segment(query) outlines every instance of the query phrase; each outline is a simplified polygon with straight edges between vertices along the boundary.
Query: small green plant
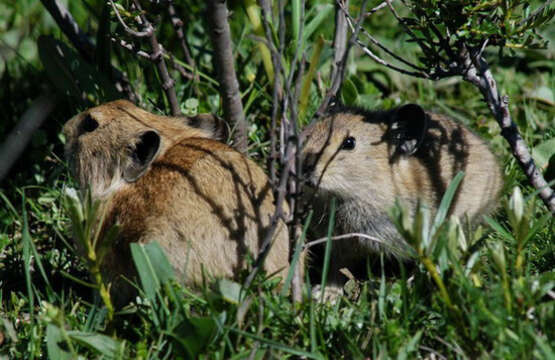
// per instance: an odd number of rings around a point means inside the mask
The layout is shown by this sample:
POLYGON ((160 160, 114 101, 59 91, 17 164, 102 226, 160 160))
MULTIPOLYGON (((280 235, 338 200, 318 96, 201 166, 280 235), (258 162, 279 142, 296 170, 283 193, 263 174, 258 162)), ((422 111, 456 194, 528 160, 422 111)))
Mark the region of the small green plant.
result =
MULTIPOLYGON (((108 325, 111 325, 114 315, 114 308, 110 293, 110 285, 103 276, 101 271, 104 257, 111 248, 118 233, 117 226, 113 226, 103 233, 105 213, 101 201, 92 199, 90 191, 86 191, 84 195, 80 197, 74 189, 67 189, 64 200, 64 204, 71 221, 76 247, 76 252, 81 255, 90 273, 93 283, 87 285, 97 290, 107 310, 108 325)), ((82 280, 73 279, 85 284, 82 280)))

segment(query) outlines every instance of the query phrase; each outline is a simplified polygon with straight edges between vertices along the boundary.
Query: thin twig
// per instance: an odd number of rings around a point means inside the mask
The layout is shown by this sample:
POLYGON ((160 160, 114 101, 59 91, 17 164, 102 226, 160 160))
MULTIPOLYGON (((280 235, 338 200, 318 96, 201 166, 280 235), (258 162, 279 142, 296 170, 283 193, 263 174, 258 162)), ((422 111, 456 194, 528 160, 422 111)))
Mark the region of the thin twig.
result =
MULTIPOLYGON (((385 1, 370 10, 365 14, 365 17, 369 16, 378 11, 388 6, 387 1, 385 1)), ((393 2, 393 0, 390 1, 393 2)))
POLYGON ((355 42, 364 53, 365 53, 376 62, 382 65, 401 73, 415 77, 426 79, 432 78, 431 74, 423 72, 418 72, 410 71, 389 63, 376 55, 358 39, 356 39, 355 42))
POLYGON ((468 358, 468 357, 460 347, 459 345, 455 343, 454 345, 450 343, 438 336, 437 336, 433 338, 435 339, 442 344, 446 346, 446 347, 454 352, 463 358, 468 358))
POLYGON ((170 0, 167 7, 168 13, 170 17, 172 24, 173 25, 180 43, 181 48, 184 54, 185 60, 190 67, 194 69, 196 65, 194 60, 189 49, 189 44, 187 43, 187 39, 185 35, 184 26, 184 22, 178 17, 172 0, 170 0))
POLYGON ((278 155, 276 148, 276 135, 277 121, 279 114, 279 106, 281 94, 281 60, 282 44, 279 45, 280 49, 278 52, 272 38, 272 32, 269 25, 270 11, 271 10, 269 2, 266 0, 259 0, 262 13, 262 21, 265 31, 266 45, 270 50, 272 58, 272 62, 274 69, 274 75, 272 101, 272 108, 270 146, 270 155, 268 159, 268 167, 270 174, 270 182, 274 187, 276 184, 276 171, 278 155))
POLYGON ((150 54, 147 52, 143 50, 136 49, 135 45, 124 40, 113 37, 111 37, 111 41, 116 44, 132 52, 137 56, 146 59, 150 60, 151 58, 150 54))
POLYGON ((551 212, 555 214, 555 193, 545 180, 543 176, 536 166, 526 143, 520 134, 516 125, 512 120, 509 109, 509 100, 507 96, 501 97, 498 91, 496 82, 492 74, 488 64, 484 58, 477 58, 473 63, 473 56, 467 51, 465 57, 468 70, 464 75, 464 78, 478 87, 501 129, 501 133, 508 143, 515 158, 533 186, 539 191, 539 195, 551 212))
MULTIPOLYGON (((361 12, 359 17, 355 26, 351 28, 352 34, 344 50, 340 45, 339 50, 341 53, 341 59, 337 64, 337 68, 333 75, 334 75, 331 80, 331 85, 327 92, 318 109, 315 118, 321 117, 328 107, 332 99, 336 97, 339 92, 345 76, 346 65, 351 47, 358 39, 358 35, 363 24, 365 7, 368 0, 364 0, 361 5, 361 12)), ((336 36, 342 36, 342 32, 346 32, 345 26, 349 23, 348 18, 348 10, 343 7, 346 3, 337 2, 336 15, 336 19, 343 19, 336 26, 342 26, 342 29, 336 29, 336 36)), ((335 41, 334 37, 334 45, 339 45, 339 43, 335 41)))
POLYGON ((181 65, 176 61, 174 56, 171 54, 169 54, 170 59, 169 60, 172 67, 180 73, 182 77, 188 80, 193 80, 198 79, 198 75, 194 75, 190 72, 189 72, 181 65))
MULTIPOLYGON (((147 52, 143 50, 138 50, 133 44, 126 41, 122 39, 118 39, 113 37, 112 36, 111 41, 119 46, 128 50, 132 52, 137 56, 144 59, 151 60, 151 55, 147 52)), ((162 49, 164 57, 168 58, 173 68, 179 72, 184 78, 189 80, 193 80, 194 78, 193 74, 186 70, 183 66, 176 62, 173 55, 169 53, 162 49)))
MULTIPOLYGON (((333 241, 342 240, 352 238, 361 238, 375 242, 381 244, 386 245, 387 243, 380 239, 376 237, 371 236, 367 234, 359 233, 350 233, 329 237, 333 241)), ((328 237, 325 237, 309 242, 304 245, 303 250, 306 250, 311 247, 328 241, 328 237)))
POLYGON ((54 19, 62 31, 85 59, 90 62, 94 59, 94 55, 96 51, 93 42, 90 40, 85 32, 81 30, 79 26, 71 14, 59 0, 40 0, 49 13, 54 19))
POLYGON ((429 347, 422 345, 420 345, 419 348, 432 354, 436 356, 440 359, 443 359, 447 360, 447 357, 443 355, 437 351, 429 347))
MULTIPOLYGON (((357 45, 369 56, 375 61, 398 72, 415 77, 431 79, 435 80, 455 75, 460 75, 467 81, 475 85, 480 91, 501 128, 502 135, 507 141, 514 155, 533 186, 539 191, 539 195, 551 212, 555 214, 555 192, 549 186, 536 166, 530 154, 529 149, 511 118, 508 103, 508 96, 501 97, 497 89, 497 84, 485 59, 481 56, 488 44, 487 38, 478 49, 469 50, 464 47, 461 55, 455 54, 446 40, 436 27, 432 24, 431 29, 438 38, 449 59, 441 59, 441 62, 449 64, 447 70, 439 68, 433 73, 408 71, 385 61, 376 55, 356 38, 357 45)), ((419 45, 423 51, 430 50, 412 31, 405 23, 391 4, 392 0, 385 0, 388 6, 395 17, 405 30, 419 45)))
POLYGON ((156 65, 160 76, 162 80, 162 87, 169 101, 172 115, 175 116, 181 115, 181 112, 174 85, 175 83, 168 71, 166 63, 163 56, 163 50, 157 39, 154 28, 143 13, 138 0, 134 0, 133 2, 135 6, 141 13, 140 17, 143 26, 146 30, 144 32, 150 31, 149 39, 153 53, 150 55, 151 59, 156 65))
POLYGON ((416 35, 406 24, 405 22, 397 12, 393 6, 392 4, 392 0, 385 0, 391 12, 397 20, 401 25, 406 33, 410 35, 413 39, 413 40, 417 42, 421 49, 423 49, 423 50, 428 48, 426 44, 418 37, 416 35))
POLYGON ((348 9, 349 5, 349 0, 337 0, 335 5, 336 7, 335 12, 335 29, 334 38, 332 46, 334 50, 334 55, 330 77, 330 83, 334 83, 338 77, 340 77, 345 65, 344 59, 346 59, 345 55, 347 51, 347 13, 342 9, 348 9))
POLYGON ((546 0, 545 3, 531 13, 530 14, 530 15, 518 23, 517 26, 520 27, 522 26, 537 16, 542 12, 543 12, 545 8, 546 8, 550 5, 553 0, 546 0))
MULTIPOLYGON (((418 71, 414 72, 400 68, 387 62, 373 53, 370 49, 359 40, 358 37, 353 41, 368 55, 375 61, 394 70, 405 74, 422 78, 432 78, 444 74, 435 74, 433 75, 426 72, 426 69, 411 62, 403 58, 392 51, 376 39, 367 31, 363 28, 361 28, 362 33, 376 46, 398 61, 418 71)), ((355 27, 353 24, 354 19, 349 14, 345 8, 344 10, 347 18, 347 22, 354 32, 355 27)), ((386 1, 379 6, 384 6, 388 5, 388 1, 386 1)))
POLYGON ((392 57, 400 62, 405 64, 410 67, 416 70, 418 70, 425 73, 426 69, 425 68, 412 63, 398 55, 389 49, 384 45, 372 36, 366 29, 362 28, 361 30, 363 34, 365 34, 370 41, 375 45, 392 57))
POLYGON ((147 26, 151 24, 147 23, 149 22, 145 23, 145 30, 141 31, 137 31, 130 28, 125 22, 121 16, 117 7, 113 1, 114 0, 109 0, 110 3, 119 22, 123 27, 126 32, 133 36, 138 38, 149 37, 152 35, 154 30, 152 26, 147 26))
MULTIPOLYGON (((277 142, 277 125, 278 115, 281 119, 280 126, 280 162, 282 166, 279 178, 279 183, 273 182, 274 189, 276 194, 276 207, 275 212, 271 219, 271 226, 265 237, 254 266, 245 283, 247 287, 263 264, 265 258, 271 246, 271 240, 279 221, 283 219, 285 205, 289 205, 288 219, 292 219, 289 229, 291 250, 296 248, 296 242, 300 240, 301 230, 296 198, 300 184, 293 174, 299 174, 301 163, 300 159, 298 129, 296 112, 297 99, 304 68, 303 46, 297 48, 289 67, 289 73, 285 75, 285 68, 282 64, 285 33, 284 0, 279 0, 278 5, 279 17, 278 30, 279 44, 275 46, 268 19, 270 15, 267 11, 270 7, 266 0, 260 0, 263 16, 263 21, 266 37, 272 56, 272 62, 275 69, 271 141, 273 157, 270 163, 271 169, 276 169, 277 151, 275 146, 277 142), (285 78, 285 88, 281 88, 281 76, 285 78)), ((291 295, 294 301, 300 301, 302 295, 301 291, 303 263, 302 259, 293 270, 292 287, 291 295)), ((304 20, 305 1, 300 4, 300 28, 298 41, 300 45, 304 20)), ((274 180, 278 179, 277 175, 273 175, 274 180)))
POLYGON ((226 120, 235 130, 234 138, 235 142, 234 147, 242 153, 246 153, 248 144, 247 122, 243 110, 237 77, 235 71, 231 35, 228 19, 228 10, 226 5, 226 1, 218 0, 209 0, 207 3, 207 17, 211 26, 210 30, 214 52, 214 60, 218 75, 221 88, 221 94, 223 99, 224 115, 226 120))

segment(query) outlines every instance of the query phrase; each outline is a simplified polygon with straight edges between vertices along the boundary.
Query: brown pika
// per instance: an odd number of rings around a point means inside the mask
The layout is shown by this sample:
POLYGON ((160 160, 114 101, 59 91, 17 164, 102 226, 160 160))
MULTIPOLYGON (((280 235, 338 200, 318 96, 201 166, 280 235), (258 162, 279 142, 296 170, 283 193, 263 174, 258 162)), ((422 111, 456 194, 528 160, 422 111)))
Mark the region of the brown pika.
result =
MULTIPOLYGON (((223 143, 212 139, 216 134, 214 127, 216 119, 204 114, 193 118, 176 118, 154 115, 139 108, 127 101, 120 100, 92 108, 77 115, 67 122, 63 129, 66 139, 65 154, 71 169, 81 188, 90 187, 93 199, 101 199, 106 212, 104 231, 116 223, 119 227, 119 234, 105 258, 103 267, 106 275, 113 283, 113 291, 120 300, 127 298, 129 289, 119 275, 130 277, 135 274, 128 244, 133 242, 146 243, 157 240, 165 252, 179 279, 189 285, 199 285, 203 280, 203 276, 234 278, 246 267, 248 253, 256 256, 270 224, 270 218, 274 211, 273 195, 266 175, 255 163, 223 143)), ((265 261, 265 270, 269 273, 284 274, 288 267, 289 245, 286 227, 280 222, 273 236, 273 245, 265 261)))
MULTIPOLYGON (((465 175, 452 202, 451 214, 461 217, 465 215, 473 219, 493 208, 502 186, 502 175, 496 158, 485 143, 468 129, 441 115, 425 112, 419 105, 409 104, 389 111, 367 111, 359 109, 335 109, 328 117, 314 124, 305 131, 306 141, 303 152, 305 174, 315 191, 316 203, 321 202, 322 206, 315 206, 316 210, 321 209, 320 218, 326 219, 325 206, 333 195, 337 200, 336 223, 336 234, 362 233, 381 239, 383 244, 360 238, 333 242, 332 281, 338 281, 338 270, 366 259, 369 254, 381 251, 402 258, 407 256, 406 245, 387 215, 396 198, 414 208, 419 200, 435 211, 449 183, 459 171, 464 171, 465 175)), ((327 221, 322 221, 322 228, 327 227, 327 221)))

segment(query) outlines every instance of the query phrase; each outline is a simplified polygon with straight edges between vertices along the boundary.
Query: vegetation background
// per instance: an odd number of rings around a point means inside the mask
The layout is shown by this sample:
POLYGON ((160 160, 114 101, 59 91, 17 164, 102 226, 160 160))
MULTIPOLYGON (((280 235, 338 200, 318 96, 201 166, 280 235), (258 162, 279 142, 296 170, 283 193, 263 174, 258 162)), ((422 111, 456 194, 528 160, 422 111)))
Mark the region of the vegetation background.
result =
MULTIPOLYGON (((555 358, 555 220, 537 197, 499 135, 499 129, 477 90, 457 77, 435 82, 404 76, 375 63, 353 46, 340 99, 347 105, 388 108, 406 102, 416 102, 429 109, 442 112, 471 127, 490 143, 504 167, 505 189, 499 210, 478 229, 464 232, 458 226, 446 224, 438 234, 439 242, 429 253, 437 273, 418 261, 414 268, 391 275, 384 270, 383 259, 373 259, 367 282, 353 282, 354 293, 332 305, 308 301, 296 304, 276 289, 277 283, 261 274, 247 293, 241 293, 239 285, 225 280, 206 288, 202 294, 190 292, 165 273, 164 262, 150 273, 141 273, 141 296, 111 319, 103 302, 89 287, 88 265, 76 256, 71 240, 71 212, 63 206, 64 187, 73 184, 63 159, 62 124, 72 116, 88 107, 120 96, 110 66, 125 73, 140 105, 154 112, 169 114, 171 108, 162 88, 160 74, 151 61, 137 53, 145 45, 126 35, 107 2, 98 0, 61 1, 99 50, 93 58, 87 59, 73 48, 41 2, 32 0, 4 0, 0 2, 0 139, 2 143, 36 99, 45 95, 57 105, 33 136, 25 151, 0 185, 0 358, 250 358, 254 359, 293 357, 316 358, 555 358), (127 41, 135 50, 129 50, 98 35, 107 33, 127 41)), ((488 50, 486 55, 501 90, 511 98, 511 114, 548 181, 555 179, 555 25, 552 20, 537 30, 549 43, 546 49, 488 50)), ((166 1, 143 1, 145 9, 157 25, 158 39, 175 58, 167 57, 182 113, 209 112, 221 114, 221 101, 213 63, 213 54, 203 2, 174 1, 197 70, 191 69, 166 11, 166 1)), ((248 126, 249 154, 265 167, 268 152, 272 105, 272 87, 260 48, 260 33, 251 14, 255 1, 229 1, 234 60, 248 126)), ((308 65, 313 68, 306 105, 298 121, 306 125, 326 92, 333 53, 334 5, 331 1, 307 1, 302 35, 308 65)), ((421 54, 390 13, 385 10, 366 19, 363 27, 394 51, 414 60, 421 54)), ((297 44, 292 25, 287 31, 284 58, 290 62, 297 44)), ((134 258, 139 269, 158 251, 153 246, 134 258)), ((298 0, 286 2, 286 21, 291 22, 298 0)), ((121 12, 126 16, 129 3, 122 1, 121 12)), ((361 2, 352 2, 351 9, 355 15, 361 2)), ((530 1, 532 9, 543 4, 539 1, 530 1)), ((368 9, 381 2, 370 1, 368 9)))

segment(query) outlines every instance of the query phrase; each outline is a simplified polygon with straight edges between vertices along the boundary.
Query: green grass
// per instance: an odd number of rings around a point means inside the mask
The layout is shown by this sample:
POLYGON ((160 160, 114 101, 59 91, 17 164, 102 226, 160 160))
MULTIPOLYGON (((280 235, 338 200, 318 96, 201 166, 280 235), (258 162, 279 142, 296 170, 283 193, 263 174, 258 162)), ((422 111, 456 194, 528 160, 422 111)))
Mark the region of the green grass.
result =
MULTIPOLYGON (((504 166, 505 187, 498 210, 474 231, 440 218, 423 238, 418 223, 405 227, 403 233, 418 255, 416 262, 391 273, 392 261, 379 256, 370 259, 367 280, 351 282, 352 291, 332 305, 309 300, 294 304, 281 290, 276 280, 259 273, 247 292, 231 281, 219 281, 196 292, 179 285, 156 245, 134 246, 133 253, 140 277, 137 282, 140 296, 129 305, 111 314, 104 298, 90 288, 102 286, 102 279, 90 280, 91 259, 81 259, 73 249, 71 219, 75 215, 64 207, 64 187, 73 185, 62 157, 61 125, 87 104, 68 95, 33 139, 25 154, 0 187, 0 358, 60 359, 89 358, 155 359, 182 358, 222 359, 303 358, 451 358, 554 359, 555 347, 555 222, 529 185, 509 150, 479 93, 472 86, 457 79, 435 83, 390 72, 357 53, 349 61, 346 84, 341 95, 343 102, 371 107, 389 107, 409 101, 446 114, 467 125, 489 142, 504 166), (512 191, 516 185, 523 194, 524 202, 512 191)), ((36 1, 18 1, 0 5, 0 46, 7 55, 1 67, 0 104, 3 110, 0 137, 5 137, 40 90, 36 84, 57 88, 38 57, 36 41, 40 34, 51 34, 58 39, 65 39, 36 1)), ((510 96, 512 115, 536 157, 547 168, 551 141, 555 138, 554 73, 555 26, 551 24, 540 32, 552 42, 546 51, 522 51, 498 61, 495 53, 489 53, 500 88, 510 96)), ((234 5, 231 25, 235 43, 237 72, 250 125, 251 157, 263 164, 268 152, 268 129, 271 111, 271 89, 256 41, 250 37, 251 26, 244 8, 234 5)), ((188 35, 203 77, 195 84, 177 78, 179 101, 197 98, 196 111, 221 111, 209 52, 203 51, 209 41, 203 27, 202 10, 196 3, 188 4, 188 35)), ((331 52, 333 12, 325 1, 310 2, 304 29, 312 31, 303 38, 309 60, 315 48, 322 46, 316 70, 327 82, 331 52), (318 46, 320 35, 326 40, 318 46)), ((112 48, 112 63, 125 71, 148 109, 167 112, 155 68, 120 49, 112 48)), ((390 19, 374 17, 366 26, 393 48, 414 55, 415 45, 406 43, 400 29, 390 26, 390 19)), ((70 8, 79 23, 96 32, 101 1, 73 2, 70 8), (87 5, 97 11, 89 15, 87 5)), ((323 95, 315 80, 310 87, 305 120, 315 111, 323 95)), ((160 38, 179 56, 170 26, 165 25, 160 38)), ((401 224, 404 214, 400 208, 392 213, 401 224)), ((104 100, 102 91, 91 97, 93 103, 104 100)), ((304 289, 306 295, 320 280, 304 289)), ((286 58, 295 49, 287 49, 286 58)))

